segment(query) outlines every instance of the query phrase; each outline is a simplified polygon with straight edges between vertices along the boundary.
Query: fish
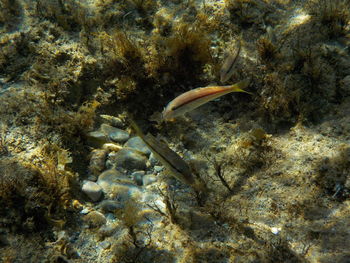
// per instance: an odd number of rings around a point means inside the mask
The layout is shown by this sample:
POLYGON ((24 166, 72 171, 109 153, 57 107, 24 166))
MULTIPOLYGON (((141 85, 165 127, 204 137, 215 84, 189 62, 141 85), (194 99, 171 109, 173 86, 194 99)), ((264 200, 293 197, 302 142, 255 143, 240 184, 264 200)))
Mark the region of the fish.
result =
POLYGON ((191 186, 196 187, 196 182, 194 176, 193 176, 189 165, 175 152, 171 149, 164 143, 155 138, 152 134, 149 133, 145 135, 133 119, 131 115, 129 115, 129 119, 132 126, 136 133, 144 142, 149 148, 156 158, 158 160, 170 171, 173 177, 182 182, 186 184, 191 186))
POLYGON ((239 40, 238 42, 238 46, 235 53, 228 54, 224 61, 222 66, 220 70, 220 79, 221 83, 223 83, 230 79, 233 74, 234 70, 234 66, 240 53, 241 49, 241 44, 239 40))
POLYGON ((232 92, 242 92, 246 93, 251 94, 251 93, 244 90, 249 84, 251 80, 247 79, 234 84, 226 86, 210 86, 197 88, 184 93, 177 97, 169 103, 165 108, 162 113, 162 120, 167 121, 171 120, 204 104, 217 98, 232 92))

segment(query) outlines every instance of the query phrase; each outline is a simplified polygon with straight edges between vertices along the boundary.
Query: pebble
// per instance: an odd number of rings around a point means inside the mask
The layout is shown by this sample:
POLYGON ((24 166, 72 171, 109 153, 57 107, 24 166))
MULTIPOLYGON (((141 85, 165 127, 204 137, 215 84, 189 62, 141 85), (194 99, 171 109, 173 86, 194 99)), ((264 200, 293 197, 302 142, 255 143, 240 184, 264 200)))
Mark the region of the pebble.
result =
POLYGON ((107 160, 105 164, 105 166, 107 169, 111 169, 115 168, 115 165, 114 160, 116 157, 117 152, 110 152, 108 155, 107 160))
POLYGON ((115 200, 104 200, 99 204, 98 208, 100 208, 104 211, 102 212, 110 212, 112 213, 119 209, 122 209, 123 207, 123 205, 117 201, 115 200))
POLYGON ((107 124, 102 124, 101 127, 101 131, 107 135, 113 141, 118 143, 122 143, 126 142, 129 138, 129 133, 121 129, 117 128, 114 127, 107 124))
POLYGON ((112 186, 116 184, 131 184, 134 182, 125 175, 118 171, 114 169, 109 169, 111 170, 107 170, 100 174, 97 181, 97 184, 102 187, 102 188, 105 193, 110 192, 109 189, 112 186))
POLYGON ((133 180, 135 181, 137 185, 142 186, 143 184, 143 177, 145 173, 145 171, 135 171, 137 172, 133 172, 131 176, 132 176, 133 180))
POLYGON ((143 179, 143 185, 148 185, 153 183, 157 181, 157 180, 156 176, 152 174, 148 174, 148 175, 143 176, 142 181, 143 179))
POLYGON ((109 237, 113 235, 116 231, 116 227, 112 224, 108 224, 110 225, 105 225, 100 228, 99 231, 99 235, 103 238, 109 237))
POLYGON ((102 194, 102 190, 101 186, 94 182, 90 181, 85 181, 82 187, 82 190, 91 200, 95 202, 99 200, 101 198, 102 194))
POLYGON ((123 148, 122 150, 118 151, 115 155, 113 159, 111 158, 112 163, 114 163, 116 167, 120 167, 129 170, 145 170, 147 167, 147 158, 141 154, 136 150, 131 148, 123 148))
POLYGON ((154 166, 158 164, 159 164, 159 162, 155 157, 153 153, 151 151, 150 157, 149 155, 149 160, 151 165, 154 166))
POLYGON ((121 119, 120 118, 109 115, 100 115, 100 117, 106 121, 111 125, 118 128, 123 128, 124 125, 121 119))
POLYGON ((99 246, 103 249, 109 249, 111 247, 111 243, 108 241, 103 241, 99 243, 99 246))
POLYGON ((94 131, 87 133, 86 137, 87 139, 87 143, 91 146, 97 148, 98 148, 104 144, 110 141, 108 137, 101 131, 94 131))
POLYGON ((85 208, 81 210, 80 213, 84 215, 88 214, 90 212, 90 208, 85 208))
POLYGON ((112 151, 116 152, 122 149, 122 146, 119 145, 114 143, 106 143, 101 147, 104 149, 108 151, 112 151))
POLYGON ((147 155, 148 157, 151 153, 151 152, 147 145, 146 145, 140 137, 136 136, 129 139, 124 146, 127 147, 129 147, 137 150, 147 155))
POLYGON ((103 171, 105 167, 105 164, 107 152, 106 150, 96 149, 92 151, 89 166, 89 170, 91 174, 96 175, 103 171))
POLYGON ((89 226, 89 227, 93 228, 100 227, 105 224, 107 220, 106 220, 105 216, 101 213, 97 211, 93 211, 84 216, 84 220, 89 226))
POLYGON ((164 168, 163 166, 154 166, 154 171, 157 173, 161 172, 164 168))

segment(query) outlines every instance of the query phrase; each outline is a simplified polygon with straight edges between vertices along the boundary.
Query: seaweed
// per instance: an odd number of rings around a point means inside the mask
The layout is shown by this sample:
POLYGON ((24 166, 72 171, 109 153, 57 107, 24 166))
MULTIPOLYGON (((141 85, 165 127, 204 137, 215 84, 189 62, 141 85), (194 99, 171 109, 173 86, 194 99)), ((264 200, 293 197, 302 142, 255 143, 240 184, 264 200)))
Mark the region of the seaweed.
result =
POLYGON ((88 31, 92 28, 95 21, 89 14, 85 6, 80 3, 76 1, 64 0, 50 0, 48 1, 40 0, 36 2, 36 14, 40 17, 45 18, 53 22, 56 22, 63 30, 70 31, 74 31, 78 32, 83 29, 88 31))
POLYGON ((214 64, 210 49, 210 40, 207 35, 207 32, 195 25, 191 26, 185 23, 181 23, 173 25, 172 33, 169 37, 154 36, 151 47, 151 51, 153 56, 149 57, 146 64, 146 68, 150 76, 157 78, 165 74, 170 77, 167 79, 169 84, 175 81, 181 81, 182 83, 193 82, 201 77, 205 64, 214 64))
POLYGON ((348 24, 350 20, 350 13, 349 9, 350 1, 348 0, 316 0, 311 2, 306 6, 311 15, 315 18, 316 22, 318 22, 322 25, 322 29, 328 37, 333 38, 346 35, 349 31, 348 24))
POLYGON ((253 0, 225 0, 225 5, 230 14, 232 21, 240 25, 244 30, 254 25, 262 23, 265 16, 268 11, 274 7, 266 2, 253 0))
POLYGON ((39 150, 37 154, 44 160, 32 163, 26 162, 21 163, 13 158, 1 160, 0 165, 2 170, 0 187, 1 191, 1 213, 3 214, 7 227, 11 227, 16 232, 23 233, 29 233, 37 231, 44 231, 54 227, 61 228, 65 222, 65 218, 69 205, 69 195, 70 183, 74 176, 66 170, 60 172, 57 167, 57 159, 50 153, 46 152, 47 144, 44 148, 39 150), (6 222, 12 213, 14 220, 6 222), (7 213, 12 210, 10 214, 7 213))
POLYGON ((4 27, 4 31, 10 31, 14 30, 20 23, 21 19, 22 12, 23 14, 22 6, 18 0, 1 0, 0 3, 0 32, 2 32, 1 27, 4 27))
POLYGON ((270 39, 264 36, 257 41, 257 50, 262 62, 269 62, 275 59, 277 55, 277 49, 276 45, 274 45, 270 39))
POLYGON ((325 158, 320 161, 317 171, 318 171, 318 175, 316 180, 317 184, 321 189, 321 192, 325 192, 331 198, 341 202, 348 199, 350 191, 350 187, 349 183, 350 179, 345 171, 350 170, 350 148, 348 144, 343 144, 338 147, 338 155, 331 159, 325 158))

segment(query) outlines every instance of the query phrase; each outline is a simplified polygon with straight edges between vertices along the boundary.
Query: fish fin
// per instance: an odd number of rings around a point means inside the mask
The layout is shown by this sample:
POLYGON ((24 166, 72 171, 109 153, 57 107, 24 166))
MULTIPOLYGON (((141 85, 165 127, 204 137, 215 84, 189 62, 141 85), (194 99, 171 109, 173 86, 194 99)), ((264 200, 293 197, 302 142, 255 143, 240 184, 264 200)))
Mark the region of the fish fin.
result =
POLYGON ((141 137, 143 139, 145 136, 141 129, 137 124, 134 119, 133 115, 131 113, 127 113, 127 116, 131 125, 131 126, 135 132, 137 136, 141 137))
POLYGON ((244 90, 246 88, 249 86, 251 80, 248 78, 244 80, 237 83, 232 86, 234 92, 243 92, 248 94, 253 95, 253 94, 249 92, 244 90))
POLYGON ((253 95, 253 93, 249 92, 239 88, 235 88, 234 91, 235 92, 241 92, 246 93, 250 95, 253 95))

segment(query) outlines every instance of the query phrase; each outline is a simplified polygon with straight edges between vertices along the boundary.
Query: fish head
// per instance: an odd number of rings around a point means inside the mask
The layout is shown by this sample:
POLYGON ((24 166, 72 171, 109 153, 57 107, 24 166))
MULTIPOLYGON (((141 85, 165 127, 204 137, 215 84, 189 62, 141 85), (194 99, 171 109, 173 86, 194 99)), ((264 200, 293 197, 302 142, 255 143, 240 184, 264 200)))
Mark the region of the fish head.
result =
POLYGON ((172 106, 171 105, 167 105, 169 106, 165 107, 162 113, 161 117, 163 121, 168 121, 174 119, 175 115, 175 111, 174 111, 172 106))

